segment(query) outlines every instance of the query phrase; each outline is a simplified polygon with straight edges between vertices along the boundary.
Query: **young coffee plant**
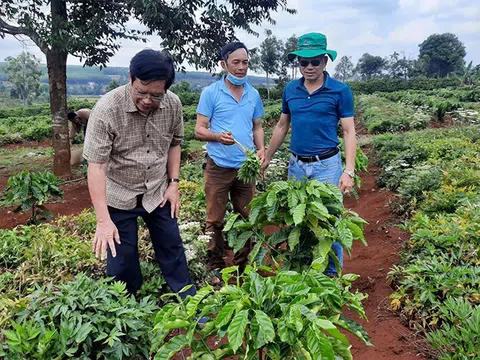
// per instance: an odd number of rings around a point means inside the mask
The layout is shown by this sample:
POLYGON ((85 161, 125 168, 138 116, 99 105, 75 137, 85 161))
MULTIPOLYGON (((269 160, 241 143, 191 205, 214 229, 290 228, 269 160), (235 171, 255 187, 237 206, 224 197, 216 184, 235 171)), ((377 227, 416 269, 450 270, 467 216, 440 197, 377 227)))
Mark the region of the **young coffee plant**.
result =
POLYGON ((251 211, 248 219, 241 218, 237 213, 230 216, 224 229, 228 234, 229 245, 236 251, 242 248, 248 239, 252 240, 255 245, 250 255, 250 260, 261 264, 267 254, 283 264, 284 268, 294 269, 298 271, 307 267, 311 264, 318 270, 324 270, 328 263, 328 256, 337 259, 331 247, 334 242, 339 242, 348 254, 350 254, 354 240, 359 240, 366 244, 363 232, 363 226, 366 222, 356 214, 346 210, 343 206, 343 197, 338 187, 315 180, 304 182, 288 180, 272 183, 264 193, 254 198, 250 204, 251 211), (270 235, 266 234, 264 228, 270 225, 277 227, 277 231, 270 235), (282 246, 285 242, 289 246, 282 246))
POLYGON ((48 220, 53 220, 52 212, 42 205, 52 197, 62 198, 63 192, 58 186, 58 178, 50 171, 46 171, 39 173, 32 173, 27 170, 22 171, 9 178, 6 189, 6 202, 9 204, 21 204, 13 211, 16 212, 30 213, 30 217, 27 224, 38 224, 48 220))
POLYGON ((28 305, 15 314, 8 329, 3 330, 4 341, 0 347, 0 357, 7 359, 65 359, 69 358, 82 359, 147 359, 151 342, 151 331, 153 324, 153 317, 158 307, 148 296, 138 301, 132 296, 127 294, 125 284, 108 279, 94 280, 81 274, 72 282, 56 287, 50 284, 37 290, 30 295, 28 305))
POLYGON ((248 150, 246 152, 247 159, 238 171, 238 178, 247 184, 254 183, 260 178, 261 163, 260 160, 254 151, 248 150))
POLYGON ((365 315, 361 301, 367 297, 359 292, 354 293, 350 292, 351 283, 356 279, 357 275, 345 275, 340 278, 332 279, 313 269, 301 272, 287 271, 276 271, 272 277, 261 277, 253 267, 248 266, 243 274, 234 278, 239 268, 235 267, 222 270, 222 275, 225 285, 232 279, 237 281, 235 285, 227 285, 215 292, 211 286, 203 288, 193 297, 189 297, 182 302, 176 294, 179 303, 170 303, 163 307, 155 319, 154 336, 152 352, 156 360, 168 360, 187 346, 192 350, 188 359, 221 360, 240 354, 242 359, 260 360, 311 359, 352 359, 349 341, 339 329, 349 332, 357 337, 367 345, 371 345, 369 338, 363 327, 342 315, 343 308, 349 308, 365 319, 365 315), (207 339, 215 336, 219 340, 228 339, 214 350, 207 343, 207 339), (198 324, 200 317, 210 318, 202 330, 198 324), (165 341, 172 330, 177 330, 176 335, 165 341))

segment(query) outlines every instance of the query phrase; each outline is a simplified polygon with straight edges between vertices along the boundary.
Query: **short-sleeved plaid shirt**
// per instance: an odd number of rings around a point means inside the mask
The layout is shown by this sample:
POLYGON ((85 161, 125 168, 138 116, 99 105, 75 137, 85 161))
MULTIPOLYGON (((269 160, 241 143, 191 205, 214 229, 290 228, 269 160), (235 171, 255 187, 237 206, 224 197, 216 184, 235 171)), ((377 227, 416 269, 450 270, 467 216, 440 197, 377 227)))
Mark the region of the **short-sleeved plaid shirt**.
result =
POLYGON ((143 194, 142 206, 151 213, 163 200, 163 196, 167 186, 167 162, 169 147, 180 144, 183 138, 184 131, 182 107, 179 98, 171 92, 167 91, 158 108, 147 117, 139 112, 132 98, 129 83, 112 91, 103 96, 97 103, 90 114, 83 152, 84 158, 91 163, 108 163, 107 169, 106 192, 107 205, 118 209, 129 210, 135 208, 137 201, 137 195, 143 194))

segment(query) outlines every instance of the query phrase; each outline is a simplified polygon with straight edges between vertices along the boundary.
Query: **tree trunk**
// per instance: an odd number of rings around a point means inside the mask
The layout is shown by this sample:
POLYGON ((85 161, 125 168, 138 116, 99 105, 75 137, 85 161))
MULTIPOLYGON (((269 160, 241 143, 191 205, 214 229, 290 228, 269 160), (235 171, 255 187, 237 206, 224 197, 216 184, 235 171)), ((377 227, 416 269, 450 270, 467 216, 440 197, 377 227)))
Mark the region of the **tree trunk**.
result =
POLYGON ((67 15, 66 0, 51 0, 52 28, 52 34, 53 40, 50 48, 45 52, 47 60, 48 75, 49 79, 50 103, 52 119, 53 137, 54 159, 53 167, 55 175, 65 177, 71 177, 70 154, 70 148, 67 118, 66 81, 66 66, 68 54, 62 42, 64 28, 67 22, 67 15))
POLYGON ((50 50, 46 53, 48 73, 50 97, 50 103, 52 119, 53 137, 54 159, 53 169, 56 176, 71 177, 70 156, 70 147, 68 130, 67 115, 66 82, 66 67, 68 52, 50 50))

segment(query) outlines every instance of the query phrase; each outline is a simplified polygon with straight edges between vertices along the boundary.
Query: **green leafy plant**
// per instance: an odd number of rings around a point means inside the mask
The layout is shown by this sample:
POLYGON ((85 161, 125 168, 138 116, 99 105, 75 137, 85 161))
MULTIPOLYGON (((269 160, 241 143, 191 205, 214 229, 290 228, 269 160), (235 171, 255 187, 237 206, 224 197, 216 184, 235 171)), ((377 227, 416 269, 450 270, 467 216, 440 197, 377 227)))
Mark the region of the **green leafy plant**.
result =
POLYGON ((451 321, 440 330, 427 334, 427 339, 433 348, 439 351, 439 359, 444 360, 450 359, 457 360, 463 360, 480 358, 480 305, 474 306, 470 304, 464 298, 448 299, 440 311, 451 321))
POLYGON ((305 182, 289 180, 271 183, 264 193, 254 198, 250 204, 251 211, 248 219, 243 219, 237 214, 233 214, 228 218, 224 231, 228 232, 228 243, 236 251, 242 248, 249 238, 255 245, 250 255, 250 260, 259 263, 263 262, 267 254, 282 262, 284 267, 298 270, 304 268, 313 262, 315 269, 324 270, 328 263, 328 254, 336 260, 336 256, 331 248, 334 241, 341 243, 347 253, 350 254, 354 240, 359 240, 366 244, 363 232, 363 226, 366 222, 356 214, 346 210, 343 206, 343 197, 338 187, 315 180, 305 182), (277 227, 277 231, 270 235, 265 234, 265 226, 273 225, 277 227), (289 246, 282 246, 285 242, 289 246))
POLYGON ((240 168, 237 175, 240 180, 248 184, 255 183, 260 177, 261 164, 260 160, 254 151, 246 150, 245 153, 247 158, 243 165, 240 168))
POLYGON ((60 359, 64 358, 89 359, 97 358, 108 359, 148 359, 153 323, 153 315, 158 307, 147 297, 137 302, 133 296, 127 295, 125 284, 118 282, 112 282, 108 279, 94 280, 81 274, 74 281, 56 288, 50 284, 30 294, 27 308, 16 313, 9 329, 2 330, 6 340, 2 347, 6 359, 60 359))
POLYGON ((50 171, 46 171, 39 173, 31 173, 27 169, 9 178, 6 189, 6 202, 12 204, 20 204, 14 211, 16 212, 31 213, 28 224, 37 224, 49 220, 53 220, 52 212, 42 205, 52 197, 62 198, 63 192, 58 186, 58 178, 50 171))
POLYGON ((243 359, 261 360, 300 359, 353 359, 348 340, 339 328, 351 333, 370 346, 369 336, 360 325, 342 315, 343 307, 348 308, 365 318, 361 302, 366 296, 358 292, 354 293, 350 292, 351 282, 356 279, 357 275, 345 275, 341 278, 332 279, 312 269, 300 273, 292 271, 275 271, 272 277, 262 277, 249 265, 243 275, 234 277, 239 268, 235 267, 222 270, 222 275, 225 285, 232 279, 237 281, 235 285, 226 285, 218 291, 209 286, 198 291, 194 297, 189 297, 182 302, 176 294, 179 303, 170 303, 163 307, 155 318, 154 337, 152 352, 156 360, 167 360, 186 347, 192 349, 188 359, 225 359, 235 355, 242 355, 243 359), (207 339, 214 336, 219 340, 228 339, 217 348, 212 350, 207 343, 207 339), (207 315, 210 319, 202 330, 198 325, 198 318, 207 315), (172 330, 182 330, 182 334, 174 336, 165 342, 172 330))

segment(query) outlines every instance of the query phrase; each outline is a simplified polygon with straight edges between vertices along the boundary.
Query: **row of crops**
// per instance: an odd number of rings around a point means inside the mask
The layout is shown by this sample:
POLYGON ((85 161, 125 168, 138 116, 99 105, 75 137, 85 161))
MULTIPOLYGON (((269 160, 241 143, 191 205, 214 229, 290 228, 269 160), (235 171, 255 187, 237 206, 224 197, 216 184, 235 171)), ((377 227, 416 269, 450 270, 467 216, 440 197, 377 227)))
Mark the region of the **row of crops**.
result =
POLYGON ((397 291, 391 296, 393 308, 400 311, 411 327, 426 334, 429 343, 441 359, 467 359, 480 357, 480 160, 480 128, 475 126, 435 130, 431 129, 405 134, 379 135, 373 139, 375 153, 382 170, 379 179, 379 184, 397 192, 397 200, 391 203, 393 211, 408 218, 404 227, 412 235, 401 255, 401 261, 389 271, 388 278, 397 291))
POLYGON ((378 179, 378 184, 396 192, 396 198, 390 205, 393 212, 406 219, 403 228, 412 235, 402 252, 400 262, 390 269, 388 280, 396 291, 391 296, 391 306, 399 312, 408 326, 425 335, 432 349, 432 356, 442 359, 461 359, 480 358, 480 126, 480 91, 477 86, 434 90, 411 90, 376 93, 372 95, 360 95, 356 97, 356 104, 363 125, 370 134, 380 134, 371 139, 376 160, 382 169, 378 179), (444 122, 443 129, 427 129, 432 121, 444 122), (454 124, 458 127, 445 127, 454 124))
POLYGON ((361 121, 369 133, 376 134, 388 132, 398 132, 427 128, 430 121, 436 120, 440 122, 450 120, 455 123, 464 125, 480 123, 480 107, 479 98, 480 90, 476 87, 463 87, 461 88, 419 91, 412 90, 376 93, 372 95, 360 95, 356 97, 356 105, 361 114, 361 121))

